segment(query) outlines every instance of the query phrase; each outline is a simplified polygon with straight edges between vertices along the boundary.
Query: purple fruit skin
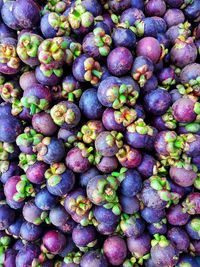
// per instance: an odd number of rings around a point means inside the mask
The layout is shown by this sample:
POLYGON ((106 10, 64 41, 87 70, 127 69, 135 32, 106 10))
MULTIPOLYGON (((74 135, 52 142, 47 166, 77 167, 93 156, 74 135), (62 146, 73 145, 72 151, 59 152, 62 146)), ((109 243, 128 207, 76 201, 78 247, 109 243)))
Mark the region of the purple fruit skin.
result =
POLYGON ((168 9, 165 14, 164 17, 164 18, 166 22, 168 27, 174 26, 184 22, 185 18, 184 13, 180 10, 175 8, 173 9, 168 9))
POLYGON ((139 211, 139 201, 136 196, 132 197, 127 197, 123 195, 121 195, 120 198, 120 202, 123 213, 124 212, 131 215, 132 214, 133 214, 138 211, 139 211))
POLYGON ((15 220, 7 229, 8 233, 16 238, 20 238, 20 230, 21 226, 24 221, 24 219, 23 218, 19 218, 15 220))
POLYGON ((107 60, 107 64, 109 72, 114 75, 117 76, 121 76, 127 74, 130 70, 132 66, 133 62, 133 57, 131 53, 127 48, 123 47, 118 47, 114 49, 113 49, 108 56, 107 60))
POLYGON ((55 123, 53 121, 51 117, 48 113, 44 112, 40 112, 39 114, 35 114, 32 119, 32 124, 34 129, 38 132, 45 135, 45 136, 49 136, 53 135, 57 131, 57 127, 55 123))
POLYGON ((54 208, 52 209, 51 210, 49 214, 49 218, 52 224, 56 226, 61 226, 65 224, 69 218, 69 214, 68 214, 63 206, 59 205, 54 208))
POLYGON ((151 239, 149 235, 150 234, 144 233, 139 237, 135 238, 136 237, 129 237, 127 240, 127 244, 128 250, 133 254, 138 256, 136 257, 142 257, 150 251, 151 245, 151 239))
POLYGON ((144 220, 148 223, 157 223, 161 221, 165 216, 166 214, 165 215, 165 211, 164 209, 158 210, 157 210, 150 208, 146 207, 141 211, 141 215, 144 220))
POLYGON ((166 91, 162 89, 157 89, 145 95, 144 100, 144 104, 147 111, 154 115, 162 115, 166 112, 169 107, 171 103, 171 95, 166 91))
POLYGON ((100 174, 100 173, 97 168, 93 167, 91 168, 85 172, 80 174, 80 184, 82 187, 86 187, 89 181, 94 177, 100 174))
POLYGON ((190 244, 190 240, 186 231, 181 228, 178 227, 174 227, 170 229, 169 230, 167 234, 168 238, 174 246, 174 247, 180 251, 187 251, 188 248, 190 244))
POLYGON ((118 161, 116 157, 114 156, 112 157, 102 157, 99 163, 96 165, 99 171, 106 173, 110 173, 117 169, 118 165, 118 161))
POLYGON ((150 155, 145 153, 144 153, 142 157, 142 160, 140 164, 137 168, 137 170, 143 177, 148 178, 153 175, 153 170, 156 164, 155 158, 150 155))
POLYGON ((187 170, 183 168, 179 168, 175 166, 171 166, 170 169, 169 173, 172 180, 179 185, 183 187, 187 187, 193 185, 194 182, 197 176, 196 172, 195 172, 192 170, 187 170))
POLYGON ((49 210, 56 206, 57 202, 57 197, 52 195, 52 194, 49 193, 47 189, 45 189, 41 190, 37 195, 36 193, 35 199, 35 203, 37 207, 43 210, 49 210))
POLYGON ((80 267, 89 267, 87 266, 94 267, 108 267, 108 264, 106 259, 105 256, 100 253, 101 252, 95 251, 91 251, 84 254, 84 255, 81 260, 80 265, 80 267))
POLYGON ((130 7, 131 5, 131 1, 129 0, 123 0, 119 1, 115 0, 109 0, 108 3, 108 4, 112 11, 116 13, 120 13, 124 10, 130 7))
POLYGON ((177 262, 178 260, 176 251, 172 244, 170 244, 165 247, 163 247, 158 244, 158 245, 155 246, 151 248, 151 256, 152 260, 156 267, 157 266, 174 266, 177 262))
POLYGON ((148 16, 157 16, 162 17, 164 14, 166 10, 166 6, 165 1, 161 0, 151 0, 147 1, 147 2, 145 6, 145 11, 148 16))
POLYGON ((61 252, 64 247, 65 247, 66 243, 66 239, 64 235, 61 232, 53 230, 50 230, 44 234, 43 239, 43 244, 45 247, 50 253, 55 255, 61 252))
POLYGON ((151 189, 150 183, 147 179, 143 184, 143 188, 141 192, 141 196, 142 200, 146 207, 147 207, 158 210, 163 209, 167 204, 167 202, 161 199, 157 191, 152 188, 151 189))
POLYGON ((103 248, 105 255, 107 258, 110 264, 117 266, 123 263, 127 255, 127 250, 126 243, 121 237, 117 236, 111 236, 106 239, 104 243, 103 248))
POLYGON ((15 266, 15 258, 16 260, 17 251, 11 248, 7 250, 6 251, 4 257, 4 266, 7 267, 15 266))
POLYGON ((56 85, 60 82, 61 78, 62 77, 59 77, 54 74, 53 74, 49 77, 45 76, 41 70, 40 71, 40 66, 37 66, 35 70, 35 76, 37 80, 40 84, 48 86, 52 86, 56 85))
POLYGON ((35 241, 40 238, 43 232, 43 228, 42 230, 41 226, 38 226, 28 222, 23 222, 25 223, 22 223, 20 230, 20 235, 24 241, 25 240, 31 242, 35 241))
POLYGON ((124 11, 123 12, 120 17, 120 22, 124 22, 128 21, 130 25, 130 26, 134 26, 134 25, 136 21, 137 20, 141 20, 145 17, 144 14, 140 9, 134 7, 132 8, 127 9, 124 11))
POLYGON ((83 227, 84 226, 78 225, 73 229, 72 236, 72 238, 77 247, 87 247, 88 244, 96 240, 96 232, 95 227, 91 225, 83 227))
POLYGON ((17 0, 13 5, 13 14, 17 20, 20 27, 24 28, 25 29, 35 27, 39 23, 40 17, 40 12, 38 7, 36 3, 32 0, 28 0, 25 2, 22 0, 17 0))
POLYGON ((18 253, 16 257, 16 267, 29 266, 31 266, 34 259, 38 257, 40 253, 39 247, 38 247, 34 244, 29 243, 23 247, 18 253))
POLYGON ((181 205, 178 205, 170 207, 167 213, 167 219, 170 224, 176 226, 180 226, 185 225, 188 221, 190 217, 190 215, 186 213, 183 212, 183 209, 181 205))
POLYGON ((104 126, 108 131, 113 131, 111 130, 123 132, 125 129, 125 128, 121 122, 120 124, 115 121, 115 119, 114 114, 115 110, 111 108, 106 108, 104 112, 102 117, 102 121, 104 126))
POLYGON ((173 113, 174 116, 177 121, 181 123, 186 123, 194 121, 196 117, 196 113, 194 111, 194 103, 191 99, 187 98, 180 98, 174 103, 172 107, 173 113))
POLYGON ((81 173, 86 171, 90 168, 90 164, 87 158, 84 158, 81 153, 81 150, 78 148, 72 148, 67 154, 67 156, 65 160, 67 167, 73 171, 77 173, 81 173))
POLYGON ((149 58, 153 63, 157 63, 161 55, 161 48, 159 43, 155 38, 151 37, 144 37, 146 38, 142 38, 137 44, 136 50, 137 56, 145 56, 149 58))
POLYGON ((1 16, 5 24, 10 28, 16 30, 20 30, 21 28, 18 23, 18 22, 16 18, 13 14, 13 8, 15 1, 6 1, 8 2, 4 3, 1 9, 1 16))
POLYGON ((125 178, 122 182, 120 186, 121 192, 124 195, 128 197, 132 197, 136 195, 141 190, 142 186, 142 179, 140 175, 136 170, 130 169, 125 173, 125 178))

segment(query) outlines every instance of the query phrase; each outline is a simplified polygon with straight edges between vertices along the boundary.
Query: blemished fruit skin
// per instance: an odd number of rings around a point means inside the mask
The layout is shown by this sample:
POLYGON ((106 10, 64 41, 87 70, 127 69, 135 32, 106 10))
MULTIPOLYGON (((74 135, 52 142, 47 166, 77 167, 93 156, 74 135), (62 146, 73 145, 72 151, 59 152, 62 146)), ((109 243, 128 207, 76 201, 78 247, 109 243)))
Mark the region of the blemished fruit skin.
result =
POLYGON ((0 267, 177 267, 200 267, 200 41, 200 0, 22 0, 0 0, 0 267))

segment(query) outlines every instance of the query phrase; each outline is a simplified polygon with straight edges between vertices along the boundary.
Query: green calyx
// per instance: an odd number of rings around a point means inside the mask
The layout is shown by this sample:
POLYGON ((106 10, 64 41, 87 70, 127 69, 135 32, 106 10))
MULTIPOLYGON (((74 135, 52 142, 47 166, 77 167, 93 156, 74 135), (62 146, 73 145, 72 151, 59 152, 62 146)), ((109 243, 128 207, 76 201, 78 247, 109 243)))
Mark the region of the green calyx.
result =
POLYGON ((35 146, 39 144, 42 140, 43 138, 42 134, 38 134, 34 129, 27 127, 24 129, 24 133, 21 134, 17 137, 16 142, 18 146, 24 146, 28 147, 31 146, 35 146))
POLYGON ((106 56, 108 55, 110 51, 110 47, 112 43, 112 38, 107 34, 105 32, 102 28, 98 27, 93 30, 95 45, 98 47, 100 55, 102 56, 106 56))
POLYGON ((175 119, 173 115, 172 110, 170 107, 164 115, 162 115, 162 118, 165 123, 165 125, 168 129, 172 130, 175 129, 177 125, 177 121, 175 119))
POLYGON ((169 201, 171 201, 172 197, 172 196, 170 192, 170 185, 166 178, 165 177, 155 176, 151 176, 149 179, 151 187, 157 191, 161 199, 168 202, 169 201))
POLYGON ((40 111, 48 109, 49 105, 49 102, 45 99, 39 99, 38 97, 34 96, 30 96, 26 97, 22 97, 21 100, 22 105, 26 108, 29 108, 30 110, 30 114, 33 115, 40 112, 40 111))
POLYGON ((106 136, 105 140, 107 145, 111 147, 114 147, 112 146, 117 145, 118 148, 121 148, 123 145, 123 137, 124 137, 122 133, 116 131, 112 131, 106 136))
POLYGON ((55 163, 51 165, 49 169, 45 172, 45 178, 46 178, 49 185, 53 187, 54 186, 55 186, 60 183, 60 182, 62 179, 62 174, 66 171, 66 167, 65 167, 64 163, 55 163))
POLYGON ((37 160, 43 160, 43 156, 46 155, 46 154, 48 150, 48 146, 51 142, 51 138, 50 137, 46 137, 44 138, 43 138, 41 142, 35 146, 33 148, 34 152, 37 152, 37 160))
POLYGON ((75 199, 75 198, 70 199, 69 203, 69 207, 71 211, 75 212, 77 215, 82 216, 86 214, 92 207, 92 204, 88 198, 84 196, 80 195, 75 199))
POLYGON ((1 73, 0 75, 0 86, 4 84, 5 82, 5 78, 1 73))
POLYGON ((6 172, 9 168, 10 164, 10 162, 6 160, 0 160, 0 175, 1 175, 6 172))
POLYGON ((136 120, 137 116, 137 112, 133 109, 126 106, 121 107, 119 110, 118 110, 114 112, 115 121, 119 124, 124 124, 122 125, 126 127, 128 126, 133 122, 136 120))
POLYGON ((123 145, 123 147, 119 149, 118 154, 117 152, 116 156, 119 161, 120 162, 122 163, 123 162, 130 158, 131 160, 132 156, 131 158, 132 151, 130 146, 128 145, 123 145))
POLYGON ((38 157, 34 154, 28 154, 20 153, 19 158, 19 164, 20 168, 21 168, 25 171, 32 165, 36 162, 37 158, 38 157))
POLYGON ((43 11, 42 12, 43 15, 50 12, 54 12, 59 14, 64 12, 65 11, 67 7, 67 3, 66 1, 56 0, 48 0, 46 5, 45 6, 43 11))
POLYGON ((75 142, 75 146, 79 148, 83 157, 88 159, 88 161, 92 164, 96 162, 96 156, 98 155, 94 154, 97 152, 95 152, 93 147, 91 146, 89 146, 89 147, 85 145, 85 144, 81 142, 77 142, 76 144, 75 142))
POLYGON ((84 140, 83 141, 84 143, 89 144, 96 140, 96 139, 98 135, 101 131, 103 126, 102 126, 101 122, 97 121, 89 121, 89 122, 81 127, 81 131, 77 134, 78 139, 84 140))
POLYGON ((77 253, 73 252, 66 255, 68 256, 65 256, 64 260, 65 264, 71 264, 73 263, 78 265, 78 263, 79 265, 81 260, 82 254, 79 250, 79 252, 75 252, 77 253))
POLYGON ((165 236, 157 234, 156 235, 155 233, 154 238, 151 242, 151 244, 153 247, 157 245, 159 245, 161 247, 166 247, 170 244, 169 240, 167 240, 165 236))
POLYGON ((101 66, 100 66, 99 62, 95 61, 91 56, 84 61, 84 68, 85 70, 84 79, 89 82, 93 85, 97 84, 101 78, 102 76, 101 66))
POLYGON ((14 150, 14 145, 9 143, 4 142, 0 142, 0 161, 5 161, 9 159, 9 154, 13 153, 15 149, 14 150))
POLYGON ((20 36, 17 46, 17 52, 20 56, 23 59, 21 60, 26 60, 30 58, 37 58, 38 50, 39 47, 43 39, 39 36, 35 34, 30 33, 26 33, 20 36))
POLYGON ((75 113, 71 108, 67 108, 67 107, 64 103, 60 103, 58 104, 53 106, 50 112, 51 116, 53 120, 57 125, 62 126, 64 123, 71 124, 74 122, 76 118, 76 114, 75 113))
POLYGON ((68 18, 71 28, 75 30, 79 29, 81 27, 88 28, 92 25, 94 21, 94 17, 93 17, 92 13, 88 12, 81 4, 74 5, 76 6, 72 8, 68 16, 68 18))
POLYGON ((47 65, 49 64, 41 64, 40 66, 40 70, 46 78, 47 77, 51 77, 53 75, 58 76, 56 77, 61 77, 63 74, 63 69, 59 67, 55 68, 52 68, 47 65))
POLYGON ((153 129, 152 127, 147 125, 144 121, 143 119, 138 119, 138 120, 131 124, 127 127, 128 132, 135 133, 133 132, 138 132, 136 133, 143 135, 147 135, 145 134, 152 136, 153 134, 153 129))
POLYGON ((5 251, 8 249, 11 242, 11 238, 9 236, 5 235, 4 237, 3 235, 0 239, 0 264, 3 264, 4 263, 4 259, 3 261, 5 251))
POLYGON ((72 64, 77 57, 81 55, 82 51, 82 47, 80 43, 76 42, 71 42, 68 46, 68 47, 65 51, 65 60, 66 64, 71 65, 72 65, 72 64))
POLYGON ((133 74, 132 72, 132 76, 134 80, 138 81, 138 82, 141 88, 142 87, 143 87, 148 79, 150 79, 153 73, 150 69, 149 71, 147 64, 145 64, 140 67, 139 66, 133 74))
POLYGON ((17 193, 14 194, 13 199, 16 201, 21 201, 25 199, 27 197, 36 195, 35 194, 35 192, 33 186, 29 181, 26 176, 27 175, 21 175, 20 177, 20 181, 17 183, 16 188, 17 193))
POLYGON ((129 106, 134 106, 139 95, 138 91, 134 90, 133 86, 131 85, 122 84, 119 86, 114 86, 110 88, 107 92, 107 97, 109 97, 110 101, 111 102, 113 103, 112 106, 114 109, 118 109, 122 107, 125 103, 126 104, 129 106))
POLYGON ((167 144, 166 143, 167 150, 170 156, 170 158, 175 159, 179 159, 180 155, 182 152, 184 145, 184 140, 182 136, 178 136, 175 132, 171 131, 168 131, 165 136, 164 138, 167 144))
POLYGON ((16 116, 22 112, 23 108, 21 101, 21 99, 13 99, 12 104, 12 108, 11 112, 13 116, 16 116))
POLYGON ((68 20, 68 18, 66 16, 57 14, 56 12, 52 12, 48 14, 48 22, 52 27, 53 29, 57 31, 56 35, 59 36, 69 35, 70 33, 70 26, 68 20))
POLYGON ((38 60, 39 58, 40 63, 48 65, 49 64, 56 62, 60 62, 64 61, 65 54, 65 50, 66 50, 68 46, 68 42, 62 37, 56 37, 52 39, 47 39, 42 42, 39 49, 38 60))
POLYGON ((19 95, 20 97, 22 91, 21 90, 19 86, 15 86, 17 85, 15 83, 11 81, 12 82, 7 82, 1 85, 0 86, 0 94, 3 99, 7 102, 11 102, 12 103, 14 99, 19 98, 19 95))
POLYGON ((69 83, 63 82, 62 85, 62 92, 61 92, 63 97, 69 101, 74 102, 76 100, 80 99, 80 98, 82 94, 82 89, 79 88, 78 89, 76 85, 69 83))
POLYGON ((194 231, 199 233, 200 235, 200 219, 198 218, 193 218, 190 223, 191 227, 194 231))
POLYGON ((16 49, 14 45, 1 44, 0 47, 0 63, 7 64, 7 66, 14 69, 18 69, 20 66, 20 60, 17 54, 16 49))

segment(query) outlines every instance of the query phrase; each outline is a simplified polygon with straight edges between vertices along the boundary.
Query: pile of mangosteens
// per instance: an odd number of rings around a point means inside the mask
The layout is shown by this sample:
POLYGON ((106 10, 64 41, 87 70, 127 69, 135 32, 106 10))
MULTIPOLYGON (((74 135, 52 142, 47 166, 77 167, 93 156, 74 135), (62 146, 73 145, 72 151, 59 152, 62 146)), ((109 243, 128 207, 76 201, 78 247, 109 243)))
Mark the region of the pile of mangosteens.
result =
POLYGON ((200 267, 200 0, 17 0, 0 0, 0 222, 0 266, 7 267, 200 267))

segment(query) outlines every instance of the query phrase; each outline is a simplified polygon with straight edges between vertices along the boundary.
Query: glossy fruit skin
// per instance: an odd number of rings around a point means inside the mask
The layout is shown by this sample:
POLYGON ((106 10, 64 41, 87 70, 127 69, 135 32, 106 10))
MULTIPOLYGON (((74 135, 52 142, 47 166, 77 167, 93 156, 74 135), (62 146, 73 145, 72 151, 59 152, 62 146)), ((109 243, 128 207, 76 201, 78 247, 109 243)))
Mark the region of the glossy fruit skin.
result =
POLYGON ((82 153, 80 149, 75 147, 76 148, 71 149, 67 154, 65 161, 68 168, 73 171, 77 173, 81 173, 86 171, 90 168, 90 164, 87 158, 82 156, 82 153))
POLYGON ((171 225, 180 226, 185 225, 188 221, 190 217, 190 215, 184 212, 182 207, 181 205, 178 205, 174 206, 170 207, 170 208, 167 213, 167 218, 169 222, 171 225))
POLYGON ((53 72, 50 77, 45 76, 42 71, 40 67, 41 66, 37 66, 35 70, 35 76, 38 82, 43 85, 50 86, 54 86, 58 84, 60 82, 61 78, 61 77, 56 76, 53 72))
POLYGON ((188 247, 189 247, 190 241, 188 236, 186 232, 186 231, 181 228, 177 227, 174 227, 170 229, 167 234, 168 238, 174 246, 174 247, 180 251, 187 251, 188 247))
POLYGON ((198 265, 198 262, 197 262, 195 257, 188 255, 184 254, 182 255, 181 255, 179 260, 177 264, 179 265, 177 266, 185 265, 183 264, 188 264, 193 267, 198 267, 199 263, 198 265))
POLYGON ((142 39, 138 42, 136 49, 137 55, 138 56, 145 56, 150 59, 153 63, 157 63, 161 55, 161 48, 159 43, 155 38, 151 37, 146 37, 142 39))
POLYGON ((95 147, 98 152, 103 156, 107 157, 111 157, 115 155, 118 151, 118 148, 116 142, 114 142, 110 145, 106 142, 105 141, 107 137, 111 135, 111 132, 107 131, 103 131, 98 135, 96 140, 95 141, 95 147))
POLYGON ((194 216, 194 217, 190 219, 190 220, 186 225, 186 227, 185 227, 188 234, 190 238, 194 239, 195 240, 200 240, 200 235, 198 231, 199 220, 199 216, 194 216))
POLYGON ((131 170, 130 168, 125 174, 125 178, 122 182, 120 186, 121 192, 121 193, 127 197, 132 197, 134 196, 141 190, 142 186, 142 180, 140 174, 135 170, 131 170))
POLYGON ((94 251, 87 252, 82 258, 80 264, 81 267, 85 267, 89 266, 94 267, 107 267, 108 265, 107 261, 104 255, 103 256, 100 252, 96 251, 92 250, 94 251))
POLYGON ((102 115, 104 110, 102 105, 97 98, 96 89, 92 88, 84 91, 80 99, 79 106, 82 113, 83 111, 84 116, 85 116, 89 119, 100 119, 102 115))
POLYGON ((8 27, 14 30, 20 30, 21 28, 18 23, 17 19, 16 18, 13 14, 13 9, 14 1, 10 1, 5 3, 4 3, 1 9, 1 15, 4 22, 8 27))
POLYGON ((164 17, 165 20, 168 26, 169 27, 177 25, 184 22, 185 18, 184 14, 181 10, 174 8, 172 9, 168 9, 165 14, 164 17))
POLYGON ((174 265, 177 263, 178 259, 176 256, 176 252, 174 247, 170 244, 165 247, 161 247, 159 244, 151 248, 151 256, 153 263, 157 266, 161 265, 166 266, 174 265))
POLYGON ((43 211, 35 205, 34 201, 29 200, 31 201, 26 202, 24 206, 23 207, 22 213, 25 220, 30 223, 37 225, 40 225, 42 222, 42 213, 43 211))
POLYGON ((14 221, 15 217, 15 213, 13 209, 12 209, 7 205, 1 205, 0 208, 0 230, 3 230, 9 227, 9 225, 11 225, 14 221))
POLYGON ((35 241, 41 237, 43 230, 41 226, 38 226, 31 223, 25 222, 23 223, 22 224, 20 230, 20 235, 22 238, 24 240, 32 242, 35 241))
POLYGON ((35 184, 41 184, 45 181, 44 176, 45 172, 48 168, 48 165, 46 163, 37 161, 26 170, 26 174, 29 181, 35 184))
POLYGON ((104 252, 110 264, 114 265, 115 266, 122 264, 127 255, 127 249, 125 241, 121 238, 117 236, 110 236, 112 237, 108 237, 105 241, 103 247, 104 252))
POLYGON ((110 173, 117 169, 118 165, 118 161, 116 157, 114 156, 112 157, 102 157, 99 163, 96 165, 99 171, 106 173, 110 173))
POLYGON ((135 47, 136 43, 136 37, 134 33, 131 30, 122 28, 118 27, 120 28, 117 28, 113 31, 112 36, 113 42, 115 47, 125 47, 129 49, 133 49, 135 47))
POLYGON ((53 196, 53 195, 49 193, 47 189, 42 189, 41 191, 36 194, 35 199, 35 203, 37 207, 43 210, 49 210, 54 207, 55 207, 58 200, 56 196, 53 196))
POLYGON ((166 214, 165 215, 165 211, 164 209, 158 210, 157 210, 150 208, 146 207, 141 211, 141 215, 144 220, 148 223, 157 223, 161 221, 165 216, 166 214))
POLYGON ((119 2, 120 1, 113 0, 109 0, 108 3, 109 6, 113 12, 120 13, 124 10, 130 7, 131 4, 129 0, 123 0, 119 2))
POLYGON ((94 177, 100 174, 100 173, 97 168, 93 167, 92 167, 85 172, 80 174, 80 184, 82 187, 86 187, 89 181, 94 177))
POLYGON ((1 39, 4 38, 10 37, 15 38, 16 36, 15 32, 10 29, 4 22, 1 22, 0 25, 0 37, 1 39))
POLYGON ((20 27, 25 28, 23 29, 30 28, 31 28, 37 25, 39 21, 40 18, 39 9, 35 2, 32 0, 28 0, 25 4, 22 0, 18 0, 13 6, 13 14, 17 20, 20 27))
POLYGON ((186 123, 194 121, 196 117, 196 113, 194 111, 194 106, 195 104, 191 99, 187 98, 180 98, 174 103, 172 107, 173 113, 174 116, 177 121, 181 123, 186 123))
POLYGON ((175 41, 175 45, 173 47, 170 52, 171 59, 173 63, 177 66, 182 68, 191 63, 195 62, 195 61, 197 57, 197 50, 195 45, 192 40, 189 40, 188 42, 175 41), (180 42, 181 45, 179 45, 179 42, 180 42))
POLYGON ((6 267, 13 266, 15 265, 15 261, 17 253, 17 251, 11 248, 11 249, 6 250, 4 257, 4 266, 6 267))
POLYGON ((18 166, 17 162, 10 162, 7 170, 1 173, 0 177, 0 181, 4 184, 6 183, 8 179, 12 176, 15 176, 20 174, 20 168, 18 166))
POLYGON ((158 210, 163 209, 167 204, 167 202, 161 199, 158 192, 150 186, 150 181, 146 180, 143 184, 143 188, 141 192, 141 197, 143 202, 146 207, 158 210))
POLYGON ((34 129, 38 132, 45 135, 45 136, 49 136, 53 135, 57 131, 57 127, 55 123, 53 121, 51 117, 48 113, 44 112, 40 112, 40 113, 34 115, 32 119, 32 124, 34 129))
POLYGON ((46 249, 52 254, 56 255, 60 253, 64 248, 66 243, 66 239, 64 235, 61 232, 53 230, 50 230, 44 234, 43 239, 43 244, 46 249))
POLYGON ((61 226, 65 224, 69 218, 69 214, 68 214, 63 206, 59 205, 57 205, 57 206, 51 209, 49 214, 49 218, 52 224, 56 226, 61 226))
POLYGON ((137 168, 137 170, 143 177, 148 178, 153 175, 153 171, 155 164, 156 166, 156 162, 154 158, 150 155, 145 153, 142 156, 142 160, 140 164, 137 168))
POLYGON ((129 251, 138 258, 142 257, 150 251, 151 246, 150 242, 151 238, 150 237, 147 233, 143 233, 140 237, 134 238, 136 237, 129 237, 127 240, 127 246, 129 251))
POLYGON ((121 122, 120 124, 116 122, 114 114, 115 114, 115 110, 112 108, 107 108, 103 113, 102 120, 104 127, 109 131, 113 131, 111 130, 118 131, 124 131, 125 129, 125 128, 121 122))
POLYGON ((162 115, 166 112, 169 107, 171 103, 171 98, 170 94, 166 91, 161 89, 157 89, 149 93, 144 97, 144 101, 145 107, 147 111, 154 115, 162 115))
POLYGON ((94 227, 95 226, 89 226, 91 225, 84 227, 80 225, 77 225, 73 230, 72 234, 72 238, 77 247, 87 247, 87 245, 93 242, 95 243, 96 241, 96 231, 94 227))
POLYGON ((40 252, 39 247, 34 244, 28 243, 28 244, 24 246, 21 250, 18 251, 16 258, 16 267, 27 266, 31 265, 34 259, 38 257, 40 252))
POLYGON ((108 69, 110 73, 116 76, 121 76, 127 74, 130 70, 132 66, 133 62, 133 57, 131 53, 127 48, 123 47, 118 47, 114 49, 113 49, 109 55, 107 59, 107 63, 108 69))
POLYGON ((151 0, 147 2, 145 6, 145 10, 147 15, 150 16, 157 16, 162 17, 165 13, 166 9, 166 5, 164 1, 160 0, 151 0))
POLYGON ((131 215, 132 214, 133 214, 138 211, 139 211, 139 199, 138 201, 137 197, 127 197, 123 195, 120 195, 120 203, 122 211, 126 213, 131 215))
POLYGON ((196 172, 195 172, 191 169, 188 170, 184 168, 180 168, 175 166, 172 166, 170 169, 170 176, 173 181, 179 185, 183 187, 187 187, 193 185, 194 182, 197 176, 196 172))

